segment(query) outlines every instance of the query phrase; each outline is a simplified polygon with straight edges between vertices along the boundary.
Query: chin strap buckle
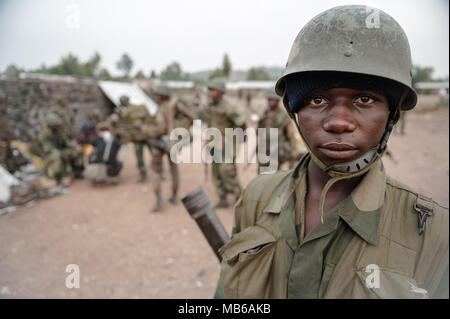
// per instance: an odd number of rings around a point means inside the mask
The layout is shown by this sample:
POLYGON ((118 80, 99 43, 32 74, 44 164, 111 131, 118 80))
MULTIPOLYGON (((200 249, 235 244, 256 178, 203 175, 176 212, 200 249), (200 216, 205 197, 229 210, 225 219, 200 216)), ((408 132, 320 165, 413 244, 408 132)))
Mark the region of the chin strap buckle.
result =
POLYGON ((419 195, 416 202, 414 204, 414 210, 418 213, 418 217, 419 235, 422 235, 425 230, 426 226, 427 218, 428 216, 432 216, 434 215, 433 208, 433 203, 431 199, 424 198, 424 197, 419 195))

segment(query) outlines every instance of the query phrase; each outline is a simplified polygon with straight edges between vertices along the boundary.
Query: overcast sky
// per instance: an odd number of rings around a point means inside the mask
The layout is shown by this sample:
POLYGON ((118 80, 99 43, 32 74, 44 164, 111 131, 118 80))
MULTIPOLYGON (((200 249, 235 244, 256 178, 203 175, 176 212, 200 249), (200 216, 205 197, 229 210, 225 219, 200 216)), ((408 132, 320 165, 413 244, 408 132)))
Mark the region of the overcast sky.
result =
POLYGON ((356 1, 324 0, 173 0, 144 1, 128 0, 0 0, 0 71, 12 62, 27 69, 39 67, 43 61, 48 66, 57 63, 61 56, 71 52, 84 61, 97 51, 102 55, 102 67, 107 67, 112 74, 117 74, 116 62, 124 51, 129 53, 135 63, 132 73, 141 68, 147 76, 152 68, 158 72, 173 61, 179 61, 184 71, 190 72, 210 69, 219 66, 224 53, 228 52, 234 69, 246 69, 252 66, 284 66, 292 43, 300 29, 314 16, 322 11, 337 5, 358 3, 376 7, 385 11, 395 18, 403 27, 410 41, 414 63, 435 68, 435 76, 448 76, 449 62, 449 0, 360 0, 356 1))

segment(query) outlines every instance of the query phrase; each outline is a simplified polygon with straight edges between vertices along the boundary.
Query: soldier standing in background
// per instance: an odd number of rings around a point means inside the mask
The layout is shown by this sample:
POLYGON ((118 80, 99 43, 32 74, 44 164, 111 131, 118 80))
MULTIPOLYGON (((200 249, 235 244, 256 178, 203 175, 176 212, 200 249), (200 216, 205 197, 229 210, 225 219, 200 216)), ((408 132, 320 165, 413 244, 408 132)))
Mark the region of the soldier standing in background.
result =
POLYGON ((84 169, 82 153, 78 150, 73 140, 69 139, 65 133, 63 128, 64 122, 56 113, 49 113, 46 117, 46 121, 47 129, 41 133, 39 140, 45 157, 44 162, 45 172, 48 177, 56 180, 58 184, 62 184, 62 178, 73 172, 75 178, 81 178, 84 169))
POLYGON ((124 121, 126 133, 124 137, 124 142, 132 142, 134 145, 137 162, 137 166, 140 173, 139 182, 145 182, 147 178, 147 173, 144 161, 143 151, 146 146, 151 153, 151 151, 148 136, 143 130, 144 126, 152 122, 152 118, 144 105, 130 105, 128 96, 122 96, 120 99, 121 104, 124 109, 119 110, 122 114, 122 121, 124 121))
MULTIPOLYGON (((225 208, 229 207, 227 200, 227 194, 231 193, 236 201, 240 194, 242 189, 238 179, 237 169, 235 161, 236 157, 236 151, 239 146, 233 147, 233 155, 231 163, 225 163, 225 128, 239 128, 246 129, 245 119, 243 115, 238 112, 223 96, 226 90, 225 83, 218 80, 212 80, 208 85, 209 94, 210 98, 209 105, 201 114, 201 118, 212 128, 216 128, 221 132, 222 138, 222 145, 216 142, 212 151, 214 154, 221 154, 222 163, 212 163, 212 175, 214 183, 220 199, 214 208, 225 208)), ((231 139, 228 144, 233 146, 233 139, 231 139)))
POLYGON ((155 117, 156 126, 150 127, 148 132, 152 139, 152 163, 151 165, 155 175, 152 180, 157 201, 155 205, 152 209, 153 212, 159 211, 164 205, 161 193, 161 185, 163 169, 163 157, 166 155, 168 159, 172 183, 172 194, 168 201, 172 204, 177 204, 177 196, 179 185, 179 173, 177 164, 172 162, 169 156, 170 148, 171 143, 168 142, 170 133, 175 127, 182 127, 189 130, 191 124, 194 118, 194 116, 181 99, 175 98, 171 99, 171 93, 169 87, 164 84, 158 84, 151 90, 159 106, 157 114, 155 117), (167 143, 164 148, 165 143, 167 143))
MULTIPOLYGON (((296 145, 298 143, 291 128, 291 121, 288 115, 284 109, 279 107, 280 97, 276 94, 275 90, 273 88, 266 90, 266 96, 268 104, 268 108, 264 113, 258 123, 258 128, 266 128, 266 153, 273 143, 270 143, 270 128, 278 128, 278 153, 277 157, 278 161, 278 166, 277 170, 279 170, 281 165, 286 162, 290 162, 295 158, 297 160, 300 154, 296 145)), ((263 164, 258 162, 258 172, 260 172, 259 168, 262 166, 268 166, 271 161, 263 164)), ((275 154, 275 152, 269 152, 269 154, 275 154)))
POLYGON ((119 99, 120 105, 119 105, 114 108, 114 112, 120 115, 124 114, 123 113, 126 109, 129 103, 129 99, 128 96, 124 95, 122 95, 119 99))
POLYGON ((55 113, 61 119, 63 123, 63 129, 65 133, 68 138, 73 139, 74 137, 74 133, 73 131, 75 119, 73 112, 69 108, 67 99, 63 96, 57 96, 56 101, 57 104, 50 109, 50 113, 55 113))

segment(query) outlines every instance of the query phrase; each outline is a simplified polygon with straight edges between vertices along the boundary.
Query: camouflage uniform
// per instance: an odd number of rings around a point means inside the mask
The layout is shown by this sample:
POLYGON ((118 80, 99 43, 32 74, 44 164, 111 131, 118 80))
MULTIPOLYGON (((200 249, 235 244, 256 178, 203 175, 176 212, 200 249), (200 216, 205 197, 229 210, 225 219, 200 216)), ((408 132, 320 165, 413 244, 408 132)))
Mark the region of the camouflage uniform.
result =
MULTIPOLYGON (((190 127, 192 126, 193 120, 195 117, 194 113, 190 109, 185 101, 181 99, 176 97, 171 102, 173 110, 173 118, 174 116, 173 124, 173 128, 183 128, 190 132, 190 127)), ((192 134, 190 134, 190 141, 192 141, 192 134)))
MULTIPOLYGON (((233 163, 225 163, 225 128, 239 128, 245 124, 245 119, 226 99, 222 98, 220 102, 216 105, 212 105, 204 110, 203 120, 206 120, 209 127, 216 128, 221 132, 222 138, 222 146, 216 143, 214 146, 214 152, 223 152, 222 157, 222 163, 212 163, 212 178, 217 191, 221 199, 225 198, 228 193, 233 194, 236 200, 239 196, 242 189, 237 177, 237 169, 235 161, 236 155, 236 150, 238 146, 233 147, 233 163)), ((229 145, 232 143, 232 140, 228 141, 229 145)))
POLYGON ((73 112, 69 109, 67 105, 63 107, 59 105, 55 105, 50 109, 50 113, 54 113, 54 114, 58 115, 63 122, 63 130, 67 137, 71 139, 74 137, 74 131, 75 118, 73 112))
POLYGON ((62 129, 51 130, 49 127, 40 136, 40 145, 45 155, 44 166, 47 177, 56 179, 59 182, 63 176, 68 175, 72 170, 75 174, 79 174, 84 168, 82 154, 76 148, 74 142, 67 137, 62 129))
MULTIPOLYGON (((159 139, 164 136, 168 136, 174 125, 174 116, 176 105, 167 100, 161 103, 156 114, 155 119, 156 124, 152 131, 151 136, 153 138, 159 139)), ((152 153, 152 161, 151 166, 155 174, 152 179, 152 184, 153 182, 155 192, 161 192, 161 183, 163 171, 163 158, 165 154, 169 156, 169 147, 166 149, 152 147, 151 151, 152 153)), ((179 172, 176 163, 174 163, 169 159, 169 166, 172 182, 172 192, 175 197, 179 186, 179 172)))
POLYGON ((143 132, 142 127, 151 123, 152 122, 152 118, 144 105, 129 105, 124 111, 122 115, 122 121, 124 122, 126 129, 126 134, 124 137, 124 142, 131 142, 134 144, 137 163, 138 169, 141 176, 141 180, 144 180, 147 174, 144 162, 143 153, 146 145, 151 153, 151 150, 147 134, 143 132))
MULTIPOLYGON (((258 122, 258 128, 266 128, 266 153, 271 145, 270 140, 270 128, 278 128, 278 170, 283 163, 293 160, 295 158, 294 153, 296 141, 292 135, 292 131, 289 129, 291 125, 290 119, 285 110, 281 108, 277 108, 276 110, 266 110, 263 115, 262 119, 258 122)), ((270 163, 258 163, 259 166, 268 166, 270 163)))

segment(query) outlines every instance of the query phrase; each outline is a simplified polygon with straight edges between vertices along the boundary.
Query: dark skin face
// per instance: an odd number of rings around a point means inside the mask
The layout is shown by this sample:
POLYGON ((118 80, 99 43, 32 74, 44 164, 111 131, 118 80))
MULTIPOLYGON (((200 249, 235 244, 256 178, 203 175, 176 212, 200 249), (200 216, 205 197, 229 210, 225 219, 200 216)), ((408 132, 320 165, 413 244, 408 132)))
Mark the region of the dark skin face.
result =
POLYGON ((164 101, 169 100, 169 97, 164 95, 159 94, 155 94, 155 97, 157 101, 158 102, 160 103, 164 101))
POLYGON ((269 109, 272 110, 276 110, 278 108, 279 104, 279 100, 277 99, 268 98, 267 101, 268 101, 269 109))
POLYGON ((209 90, 209 95, 212 100, 217 104, 221 100, 223 93, 215 89, 211 88, 209 90))
MULTIPOLYGON (((312 152, 327 166, 335 164, 348 162, 361 156, 379 143, 386 127, 389 114, 389 105, 385 96, 377 92, 344 88, 335 88, 316 92, 306 104, 302 105, 297 115, 297 119, 303 135, 312 152)), ((330 176, 322 170, 311 160, 308 167, 308 192, 306 196, 305 211, 305 235, 320 221, 319 208, 319 202, 320 194, 330 176)), ((333 185, 327 194, 323 212, 329 211, 339 202, 347 197, 359 183, 362 177, 342 180, 333 185)))

